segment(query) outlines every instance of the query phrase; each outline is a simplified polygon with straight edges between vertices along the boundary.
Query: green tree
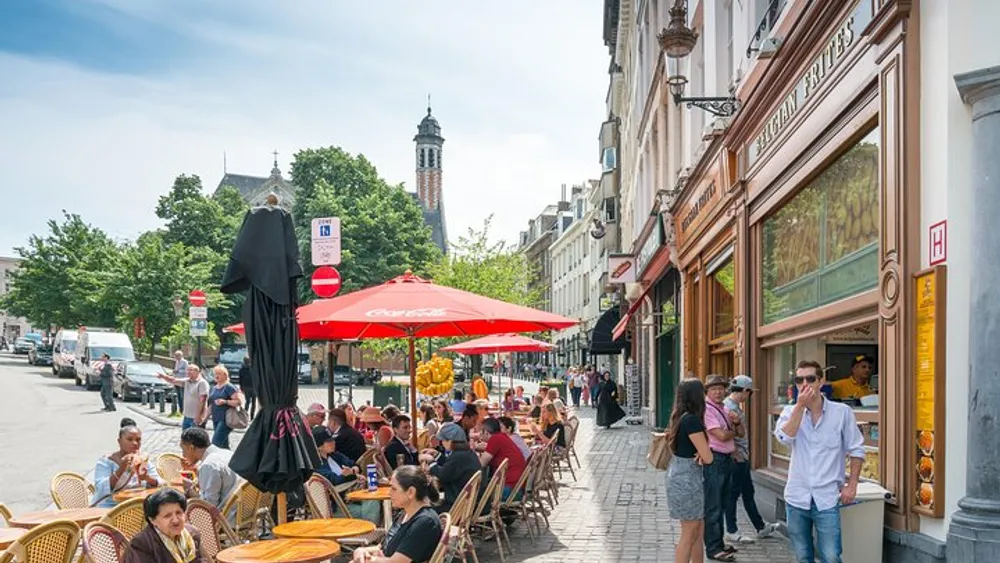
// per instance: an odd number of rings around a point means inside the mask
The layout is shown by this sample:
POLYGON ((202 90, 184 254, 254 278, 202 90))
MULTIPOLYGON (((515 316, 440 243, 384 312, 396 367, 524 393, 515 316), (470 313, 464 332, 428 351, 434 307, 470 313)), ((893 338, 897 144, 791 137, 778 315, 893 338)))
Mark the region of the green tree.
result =
MULTIPOLYGON (((438 260, 441 254, 431 241, 430 230, 424 223, 421 209, 412 196, 400 186, 391 186, 378 176, 377 169, 362 155, 354 156, 337 147, 301 150, 292 165, 292 176, 297 189, 293 215, 307 277, 312 274, 310 242, 312 218, 337 216, 341 219, 342 264, 338 267, 343 280, 343 291, 347 292, 381 283, 410 269, 418 273, 423 272, 426 266, 438 260)), ((303 283, 302 290, 303 302, 311 301, 313 295, 303 283)))
POLYGON ((216 256, 211 250, 203 248, 189 248, 180 243, 168 244, 164 233, 155 231, 144 233, 134 243, 126 247, 105 292, 105 301, 126 305, 120 309, 119 325, 130 331, 136 318, 144 319, 146 337, 139 341, 140 349, 152 354, 156 344, 169 335, 172 327, 179 321, 173 309, 173 300, 178 297, 184 297, 191 289, 200 288, 206 291, 210 307, 224 308, 231 303, 217 291, 217 281, 212 279, 214 265, 211 259, 216 256))
POLYGON ((16 248, 15 252, 22 260, 18 269, 10 273, 8 292, 4 297, 2 307, 12 315, 25 317, 37 326, 75 327, 79 325, 112 326, 120 307, 100 299, 120 256, 120 247, 101 230, 88 224, 79 215, 63 212, 63 221, 48 220, 48 235, 31 235, 27 246, 16 248))

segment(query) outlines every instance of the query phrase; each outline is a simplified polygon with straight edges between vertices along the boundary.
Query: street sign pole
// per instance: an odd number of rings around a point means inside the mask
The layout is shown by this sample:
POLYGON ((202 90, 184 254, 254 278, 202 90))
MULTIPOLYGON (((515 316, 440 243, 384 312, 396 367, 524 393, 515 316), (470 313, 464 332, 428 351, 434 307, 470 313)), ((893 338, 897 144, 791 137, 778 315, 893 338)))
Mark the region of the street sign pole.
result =
POLYGON ((195 289, 191 291, 188 296, 190 305, 189 310, 190 330, 190 334, 196 338, 196 355, 195 362, 200 368, 203 367, 202 356, 202 337, 207 335, 207 299, 203 291, 195 289))

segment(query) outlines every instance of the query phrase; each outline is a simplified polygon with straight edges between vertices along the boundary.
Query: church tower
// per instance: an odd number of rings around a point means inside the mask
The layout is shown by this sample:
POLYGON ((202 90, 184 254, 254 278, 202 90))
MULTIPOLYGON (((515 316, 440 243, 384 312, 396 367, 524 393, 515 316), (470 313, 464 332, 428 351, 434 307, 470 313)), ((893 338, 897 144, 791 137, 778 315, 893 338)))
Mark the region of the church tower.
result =
POLYGON ((444 204, 442 198, 442 150, 445 139, 441 135, 441 128, 437 120, 432 116, 429 96, 428 99, 427 115, 419 122, 417 135, 413 139, 415 143, 416 177, 416 197, 422 209, 425 223, 430 227, 432 240, 444 254, 448 254, 448 241, 445 220, 444 204))
POLYGON ((431 108, 428 103, 427 113, 418 126, 418 132, 414 139, 416 146, 415 152, 416 164, 416 186, 418 199, 424 211, 440 211, 442 207, 442 148, 445 139, 441 135, 441 128, 437 120, 431 115, 431 108))

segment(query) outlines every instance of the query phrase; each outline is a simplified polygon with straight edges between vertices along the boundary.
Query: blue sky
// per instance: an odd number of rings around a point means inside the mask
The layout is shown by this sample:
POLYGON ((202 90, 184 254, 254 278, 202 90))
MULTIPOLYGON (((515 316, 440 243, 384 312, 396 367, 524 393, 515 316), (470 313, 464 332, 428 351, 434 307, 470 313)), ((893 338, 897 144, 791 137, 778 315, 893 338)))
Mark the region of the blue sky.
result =
POLYGON ((279 151, 279 166, 286 172, 293 153, 302 148, 335 145, 367 155, 388 181, 413 187, 414 165, 412 138, 423 115, 428 92, 445 137, 444 197, 452 238, 494 213, 495 236, 510 240, 547 204, 558 198, 561 183, 577 183, 599 175, 597 136, 604 114, 608 56, 601 37, 601 3, 596 1, 564 0, 485 3, 450 0, 420 3, 391 0, 382 3, 300 0, 283 4, 265 0, 10 0, 0 23, 0 160, 5 176, 0 196, 16 205, 17 213, 6 212, 0 224, 0 255, 8 255, 64 209, 75 212, 122 240, 159 225, 152 208, 179 173, 200 174, 207 191, 214 189, 223 173, 223 152, 230 172, 266 175, 271 167, 271 150, 279 151))

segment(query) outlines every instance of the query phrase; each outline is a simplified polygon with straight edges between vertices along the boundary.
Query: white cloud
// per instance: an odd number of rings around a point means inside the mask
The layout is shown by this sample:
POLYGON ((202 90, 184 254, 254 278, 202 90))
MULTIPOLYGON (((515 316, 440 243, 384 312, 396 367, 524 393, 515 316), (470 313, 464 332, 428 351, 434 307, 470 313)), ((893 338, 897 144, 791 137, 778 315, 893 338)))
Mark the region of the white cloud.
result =
POLYGON ((277 148, 284 171, 294 150, 333 144, 367 155, 390 182, 403 182, 413 190, 414 163, 412 139, 429 91, 445 137, 444 187, 449 233, 454 237, 494 213, 495 235, 512 241, 531 217, 558 198, 560 183, 577 183, 598 174, 597 139, 607 83, 607 52, 601 43, 601 4, 568 0, 539 3, 524 1, 485 5, 462 2, 391 2, 377 11, 362 3, 298 2, 279 7, 271 2, 222 3, 206 13, 199 3, 99 1, 103 4, 161 23, 186 36, 200 49, 197 56, 170 61, 166 71, 140 76, 96 72, 53 61, 0 53, 0 68, 17 79, 0 85, 0 163, 4 172, 0 197, 11 203, 0 222, 0 254, 7 254, 64 209, 77 212, 118 238, 130 238, 158 223, 152 208, 179 173, 196 173, 210 191, 221 177, 223 151, 231 172, 265 175, 270 167, 270 151, 277 148))

